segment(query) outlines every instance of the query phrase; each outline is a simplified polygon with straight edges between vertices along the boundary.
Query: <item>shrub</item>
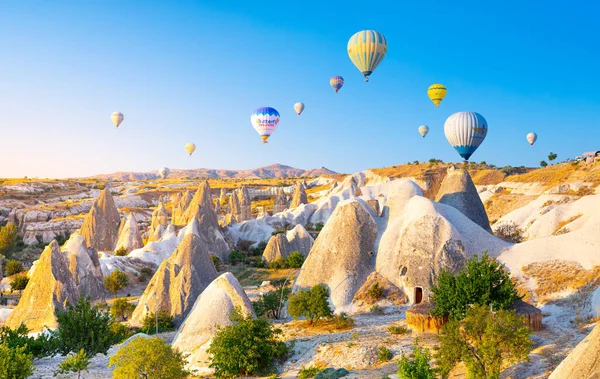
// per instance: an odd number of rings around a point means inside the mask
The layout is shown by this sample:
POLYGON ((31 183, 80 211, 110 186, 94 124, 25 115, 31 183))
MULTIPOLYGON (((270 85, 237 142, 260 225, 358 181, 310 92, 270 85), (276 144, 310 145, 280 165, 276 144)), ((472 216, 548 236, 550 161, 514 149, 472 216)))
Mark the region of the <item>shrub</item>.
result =
POLYGON ((300 252, 296 251, 295 251, 291 253, 290 254, 287 259, 289 269, 290 268, 301 268, 303 264, 304 260, 303 256, 300 252))
POLYGON ((161 310, 158 313, 158 318, 157 318, 155 313, 147 313, 143 320, 142 325, 142 331, 147 334, 155 334, 156 330, 157 320, 158 320, 158 332, 161 333, 165 332, 172 331, 174 327, 174 319, 167 311, 161 310))
POLYGON ((494 234, 498 237, 508 242, 515 243, 520 243, 524 241, 523 230, 513 223, 511 222, 509 223, 503 224, 496 228, 494 234))
POLYGON ((328 301, 329 291, 324 285, 319 284, 308 290, 301 290, 295 294, 290 295, 288 305, 288 312, 295 320, 299 317, 304 317, 309 320, 311 325, 316 324, 320 318, 330 317, 333 314, 328 301))
POLYGON ((543 168, 548 166, 547 161, 546 163, 543 159, 541 162, 540 160, 540 166, 543 168))
POLYGON ((432 286, 432 300, 435 304, 431 314, 440 317, 447 315, 452 319, 460 320, 465 317, 467 309, 473 304, 485 305, 489 308, 490 304, 494 309, 505 309, 509 307, 520 298, 510 277, 501 264, 484 253, 480 259, 476 256, 467 261, 466 265, 457 274, 453 274, 446 270, 442 270, 439 276, 437 285, 432 286))
POLYGON ((339 315, 337 314, 333 316, 332 320, 334 324, 336 329, 340 329, 341 330, 345 329, 349 329, 353 327, 355 323, 355 320, 346 313, 342 311, 339 315))
POLYGON ((214 266, 217 271, 221 271, 221 260, 216 256, 212 254, 210 254, 210 257, 214 266))
POLYGON ((117 379, 143 378, 150 379, 178 379, 187 377, 190 373, 184 369, 185 363, 185 359, 183 355, 177 351, 172 349, 170 345, 158 337, 152 338, 135 338, 125 346, 118 350, 115 355, 110 358, 109 365, 115 367, 112 378, 117 379))
POLYGON ((130 317, 134 310, 136 306, 123 299, 116 299, 113 304, 110 310, 111 315, 115 321, 126 321, 130 317))
POLYGON ((229 259, 230 263, 234 265, 236 264, 245 262, 246 258, 246 256, 242 253, 240 251, 234 250, 229 253, 229 259))
POLYGON ((378 300, 382 298, 383 296, 383 290, 379 283, 375 283, 368 289, 368 293, 372 300, 378 300))
POLYGON ((265 241, 260 241, 255 248, 252 248, 251 253, 254 256, 262 256, 267 245, 267 242, 265 241))
POLYGON ((370 307, 369 312, 375 315, 383 315, 384 313, 384 309, 381 307, 377 305, 374 305, 370 307))
POLYGON ((251 251, 251 247, 254 243, 255 242, 248 240, 244 240, 242 239, 238 241, 237 246, 237 250, 242 251, 248 253, 251 251))
POLYGON ((399 369, 397 373, 399 379, 437 379, 437 370, 430 366, 431 356, 429 349, 419 347, 417 338, 415 339, 413 347, 413 352, 412 354, 414 358, 412 359, 403 354, 401 358, 398 362, 398 367, 399 369))
POLYGON ((12 259, 7 262, 7 263, 5 267, 6 274, 7 276, 11 276, 19 273, 23 271, 25 271, 21 262, 13 259, 12 259))
POLYGON ((58 327, 56 330, 56 335, 61 342, 59 350, 64 356, 70 352, 77 352, 83 349, 90 357, 100 353, 105 354, 114 342, 115 337, 111 331, 113 322, 109 313, 100 311, 97 306, 92 306, 89 298, 80 297, 77 303, 73 305, 69 303, 66 310, 57 309, 56 314, 58 322, 58 327))
POLYGON ((285 269, 289 268, 289 263, 287 259, 285 258, 281 258, 272 262, 268 263, 268 268, 271 269, 285 269))
POLYGON ((317 223, 315 227, 315 231, 321 231, 323 229, 324 225, 322 222, 318 222, 320 223, 317 223))
POLYGON ((113 337, 113 343, 115 344, 123 342, 125 340, 133 335, 129 328, 126 324, 124 324, 117 322, 113 322, 110 329, 111 332, 113 337))
POLYGON ((82 371, 86 371, 90 363, 90 358, 82 348, 78 353, 69 355, 65 360, 58 365, 59 367, 55 372, 55 376, 57 375, 73 373, 77 373, 77 378, 80 379, 82 371))
POLYGON ((390 361, 393 357, 393 353, 387 348, 382 346, 383 347, 379 347, 378 352, 377 358, 379 362, 386 362, 390 361))
POLYGON ((127 251, 126 247, 122 246, 121 247, 116 250, 115 249, 114 255, 119 256, 125 256, 127 255, 127 251))
POLYGON ((140 271, 139 281, 142 282, 146 282, 150 279, 151 279, 154 274, 154 272, 151 268, 147 267, 143 267, 140 271))
POLYGON ((318 367, 312 366, 304 368, 305 367, 301 368, 298 374, 298 379, 306 379, 313 378, 322 371, 322 369, 318 367))
POLYGON ((497 379, 500 377, 501 367, 511 365, 527 359, 530 350, 533 344, 530 338, 530 330, 523 322, 522 318, 516 315, 514 311, 504 310, 492 312, 484 305, 475 305, 466 312, 466 317, 461 321, 453 320, 443 327, 440 349, 436 357, 440 372, 444 378, 460 361, 464 362, 467 368, 469 377, 497 379))
POLYGON ((397 335, 405 334, 409 331, 408 330, 407 328, 402 326, 392 325, 393 326, 389 326, 388 329, 387 329, 390 334, 397 335))
POLYGON ((282 333, 280 329, 274 328, 272 324, 262 318, 254 319, 250 317, 244 318, 237 312, 232 317, 234 324, 218 330, 207 351, 212 357, 210 367, 214 369, 216 378, 232 378, 240 376, 248 376, 264 374, 270 372, 276 359, 286 357, 288 349, 284 342, 277 340, 282 333))
POLYGON ((53 355, 58 351, 59 341, 52 333, 42 333, 35 337, 28 336, 29 330, 23 323, 18 328, 14 329, 7 327, 0 327, 0 343, 5 345, 12 349, 23 347, 25 348, 25 353, 30 354, 36 359, 53 355))
POLYGON ((11 289, 11 291, 21 291, 25 289, 29 281, 29 279, 26 274, 21 274, 23 275, 18 275, 13 277, 10 283, 11 289))
POLYGON ((261 296, 260 300, 252 303, 257 316, 263 316, 269 318, 275 319, 279 319, 280 315, 280 310, 284 302, 287 300, 290 290, 286 288, 281 291, 270 292, 261 296))
POLYGON ((116 269, 111 274, 104 278, 104 282, 106 289, 113 293, 115 300, 117 297, 117 292, 124 288, 128 285, 128 279, 126 275, 123 271, 116 269))
POLYGON ((8 223, 8 224, 0 228, 0 255, 1 255, 9 259, 17 242, 17 228, 13 223, 8 223))
POLYGON ((26 347, 11 348, 6 344, 0 344, 0 379, 25 379, 32 375, 34 370, 34 366, 32 362, 32 355, 26 352, 26 347))

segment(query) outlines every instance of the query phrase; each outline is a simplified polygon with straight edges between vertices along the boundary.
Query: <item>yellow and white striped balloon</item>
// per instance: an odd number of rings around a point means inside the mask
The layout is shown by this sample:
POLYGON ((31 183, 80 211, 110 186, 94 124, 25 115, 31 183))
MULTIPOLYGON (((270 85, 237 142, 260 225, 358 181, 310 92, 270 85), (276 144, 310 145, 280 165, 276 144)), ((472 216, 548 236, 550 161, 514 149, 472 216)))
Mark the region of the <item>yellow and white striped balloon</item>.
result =
POLYGON ((365 76, 365 80, 368 82, 369 78, 368 77, 382 61, 387 52, 387 41, 383 34, 373 30, 366 30, 355 33, 349 40, 347 48, 348 54, 353 63, 361 72, 365 76))

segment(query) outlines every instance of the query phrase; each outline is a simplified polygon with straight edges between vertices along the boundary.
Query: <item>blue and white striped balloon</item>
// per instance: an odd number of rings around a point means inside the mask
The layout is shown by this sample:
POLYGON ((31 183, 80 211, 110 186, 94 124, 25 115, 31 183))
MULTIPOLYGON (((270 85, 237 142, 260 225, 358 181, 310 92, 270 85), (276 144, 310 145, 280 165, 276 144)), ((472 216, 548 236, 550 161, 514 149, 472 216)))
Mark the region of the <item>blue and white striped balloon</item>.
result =
POLYGON ((487 122, 483 116, 475 112, 457 112, 448 117, 444 125, 444 132, 448 141, 465 160, 468 160, 481 144, 487 135, 488 127, 487 122))

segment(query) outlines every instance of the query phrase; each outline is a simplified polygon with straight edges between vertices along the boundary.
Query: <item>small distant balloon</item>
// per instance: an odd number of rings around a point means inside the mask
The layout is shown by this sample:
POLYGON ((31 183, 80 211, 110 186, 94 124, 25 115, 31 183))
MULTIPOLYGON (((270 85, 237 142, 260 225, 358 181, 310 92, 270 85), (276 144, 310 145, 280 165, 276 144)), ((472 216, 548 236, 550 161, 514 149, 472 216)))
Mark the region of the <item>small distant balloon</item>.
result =
POLYGON ((529 143, 529 144, 533 146, 537 139, 537 134, 533 132, 531 132, 527 134, 526 138, 529 143))
POLYGON ((487 135, 488 127, 487 122, 483 116, 475 112, 457 112, 448 117, 444 125, 444 133, 450 145, 454 147, 461 157, 468 160, 481 144, 487 135))
POLYGON ((158 170, 158 174, 162 179, 166 179, 170 173, 170 172, 169 168, 165 167, 162 168, 158 170))
POLYGON ((275 109, 271 107, 261 107, 252 112, 251 117, 251 122, 254 128, 261 137, 263 141, 263 143, 267 143, 267 141, 272 134, 277 128, 279 124, 280 120, 280 116, 279 112, 275 109))
POLYGON ((187 153, 191 156, 196 149, 196 145, 193 143, 188 143, 185 145, 185 149, 187 153))
POLYGON ((296 102, 294 105, 294 109, 298 115, 299 116, 303 111, 305 107, 304 103, 300 102, 296 102))
POLYGON ((428 134, 429 131, 429 127, 426 125, 422 125, 418 127, 418 130, 421 136, 424 137, 428 134))
POLYGON ((445 86, 441 84, 434 84, 429 87, 427 92, 429 97, 436 107, 438 107, 440 103, 444 98, 446 96, 447 90, 445 86))
POLYGON ((111 115, 111 119, 115 126, 118 128, 124 119, 124 115, 120 112, 113 112, 111 115))
POLYGON ((381 63, 387 52, 387 41, 383 34, 373 30, 364 30, 356 33, 351 37, 348 43, 347 48, 348 55, 353 63, 365 77, 365 81, 369 82, 369 77, 376 68, 381 63))
POLYGON ((331 76, 330 83, 331 87, 335 90, 336 93, 342 88, 344 84, 344 80, 343 77, 339 76, 333 76, 332 78, 331 76))

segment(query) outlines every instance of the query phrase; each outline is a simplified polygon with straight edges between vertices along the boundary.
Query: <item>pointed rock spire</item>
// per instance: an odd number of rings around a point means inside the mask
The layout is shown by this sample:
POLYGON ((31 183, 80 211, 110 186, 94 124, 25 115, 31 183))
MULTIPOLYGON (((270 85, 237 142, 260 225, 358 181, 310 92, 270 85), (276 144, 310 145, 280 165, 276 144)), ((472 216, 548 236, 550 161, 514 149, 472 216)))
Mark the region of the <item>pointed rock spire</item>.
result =
POLYGON ((81 236, 85 239, 87 246, 98 251, 113 251, 117 242, 118 232, 120 221, 120 216, 108 186, 107 186, 101 193, 84 220, 81 229, 81 236))

